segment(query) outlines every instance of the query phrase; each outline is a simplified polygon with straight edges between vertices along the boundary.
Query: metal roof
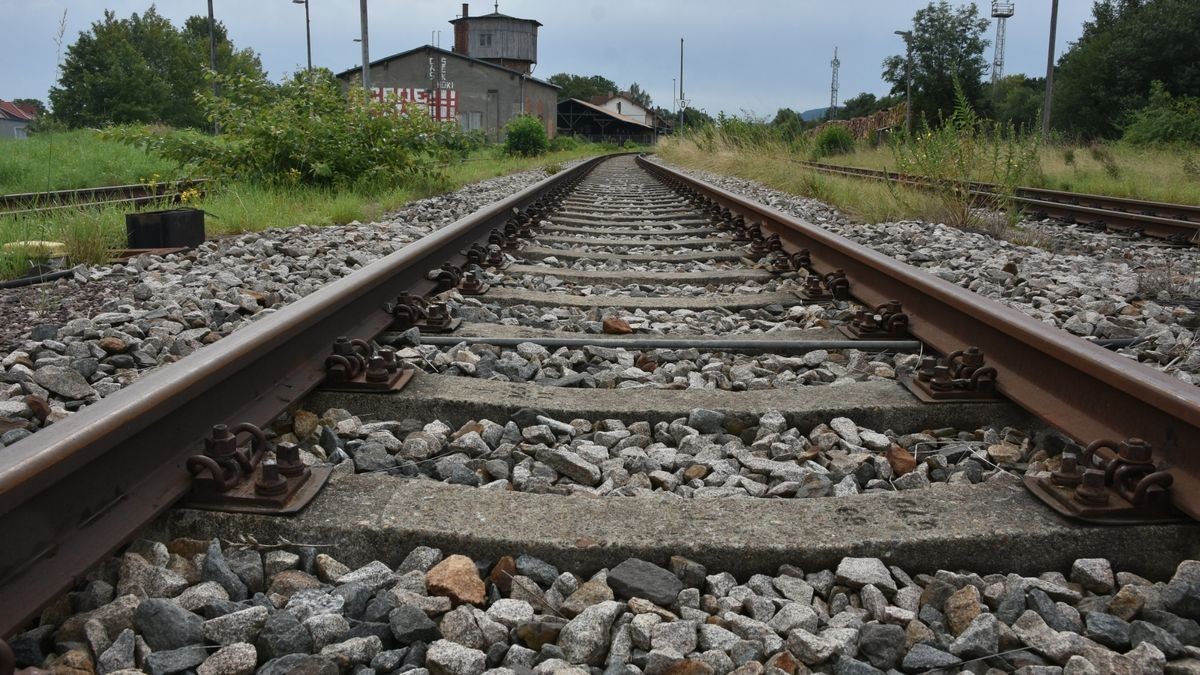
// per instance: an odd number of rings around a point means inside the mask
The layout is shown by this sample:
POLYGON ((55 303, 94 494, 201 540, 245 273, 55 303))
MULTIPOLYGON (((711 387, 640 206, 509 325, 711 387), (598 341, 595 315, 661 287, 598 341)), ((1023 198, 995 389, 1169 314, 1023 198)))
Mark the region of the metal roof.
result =
POLYGON ((532 19, 524 19, 507 15, 498 12, 494 12, 489 14, 483 15, 461 17, 448 21, 453 24, 476 19, 503 19, 528 22, 532 23, 539 27, 544 25, 537 21, 532 19))

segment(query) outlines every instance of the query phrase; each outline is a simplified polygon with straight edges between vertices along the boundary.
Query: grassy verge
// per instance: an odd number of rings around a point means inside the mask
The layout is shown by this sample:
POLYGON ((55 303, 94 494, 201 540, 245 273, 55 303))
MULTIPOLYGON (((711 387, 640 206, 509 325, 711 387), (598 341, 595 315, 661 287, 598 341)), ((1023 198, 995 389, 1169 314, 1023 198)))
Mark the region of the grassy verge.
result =
MULTIPOLYGON (((556 172, 564 162, 616 151, 611 145, 583 144, 576 148, 535 157, 500 157, 494 148, 483 148, 465 160, 447 167, 445 179, 419 185, 405 186, 371 194, 306 187, 282 188, 235 182, 213 184, 205 198, 191 204, 214 216, 205 220, 208 235, 231 234, 304 224, 318 226, 375 220, 413 200, 454 190, 472 182, 538 168, 556 172)), ((124 218, 127 207, 62 209, 49 215, 0 217, 0 246, 17 241, 45 240, 65 243, 71 263, 98 263, 106 260, 109 249, 123 247, 125 238, 124 218)), ((131 152, 142 157, 142 164, 132 163, 130 167, 156 168, 143 152, 113 142, 97 140, 92 132, 82 132, 90 135, 77 138, 78 144, 90 147, 86 157, 131 152), (98 145, 114 147, 96 151, 98 145)), ((36 260, 21 250, 0 255, 0 280, 23 275, 36 260)), ((135 171, 119 177, 84 183, 80 187, 139 181, 135 171)), ((103 172, 88 172, 80 168, 77 176, 113 176, 103 172)), ((161 165, 150 174, 169 175, 170 165, 161 165)), ((56 154, 67 145, 56 140, 56 154)), ((61 135, 71 137, 79 131, 61 135)))
MULTIPOLYGON (((1040 171, 1028 186, 1068 191, 1175 203, 1200 205, 1200 174, 1193 168, 1200 157, 1200 148, 1192 150, 1136 147, 1121 143, 1107 145, 1042 147, 1039 151, 1040 171)), ((824 158, 823 162, 847 166, 875 169, 895 169, 895 159, 888 146, 871 147, 860 144, 852 153, 824 158)), ((977 180, 988 180, 981 167, 977 180)))
POLYGON ((99 139, 93 130, 80 129, 63 132, 36 134, 25 140, 0 140, 0 194, 73 189, 111 185, 136 184, 157 175, 161 181, 176 178, 179 170, 169 161, 123 144, 99 139))
POLYGON ((719 146, 709 149, 701 148, 688 140, 669 139, 660 143, 657 152, 661 157, 680 166, 752 180, 782 191, 821 200, 864 222, 882 222, 909 218, 938 219, 937 203, 926 194, 902 187, 896 187, 896 196, 885 183, 822 174, 799 166, 793 161, 796 157, 786 146, 746 149, 719 146))

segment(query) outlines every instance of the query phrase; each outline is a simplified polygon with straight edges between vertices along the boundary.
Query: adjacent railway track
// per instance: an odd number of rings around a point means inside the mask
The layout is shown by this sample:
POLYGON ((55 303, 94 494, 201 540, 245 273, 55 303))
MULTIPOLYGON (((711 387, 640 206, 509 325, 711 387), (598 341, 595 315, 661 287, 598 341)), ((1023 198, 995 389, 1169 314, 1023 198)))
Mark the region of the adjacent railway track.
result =
MULTIPOLYGON (((667 423, 691 406, 736 414, 779 409, 796 428, 831 410, 851 409, 901 433, 945 425, 947 420, 1029 420, 1009 400, 1067 438, 1054 477, 1027 476, 1027 486, 1057 512, 1096 523, 1127 523, 1160 543, 1163 531, 1141 525, 1200 516, 1200 391, 814 226, 642 158, 624 156, 591 160, 458 221, 0 452, 0 534, 9 543, 0 553, 0 635, 12 635, 46 603, 182 498, 196 508, 241 510, 273 532, 302 520, 269 515, 296 512, 321 489, 329 470, 300 467, 296 447, 252 442, 247 451, 234 448, 309 396, 394 415, 416 415, 425 406, 460 424, 481 418, 481 410, 512 418, 531 405, 573 407, 574 416, 667 423), (419 372, 401 366, 407 355, 371 344, 397 344, 396 332, 417 328, 440 348, 465 343, 586 348, 594 359, 627 346, 644 378, 672 362, 661 350, 776 354, 784 369, 801 367, 783 357, 835 350, 923 354, 905 385, 886 381, 786 390, 748 380, 725 391, 650 389, 573 390, 566 383, 498 382, 419 372), (816 332, 796 327, 801 317, 847 317, 816 332), (829 398, 818 405, 805 399, 827 389, 829 398), (583 330, 561 318, 583 314, 583 330), (320 386, 350 394, 311 393, 320 386)), ((1073 529, 1057 551, 1045 551, 1039 561, 1080 552, 1090 536, 1073 529)), ((574 562, 596 554, 575 524, 570 531, 577 546, 561 556, 574 562)), ((512 520, 556 507, 513 496, 512 520)), ((508 493, 480 490, 479 503, 502 503, 508 493)), ((739 548, 721 560, 741 559, 752 570, 755 556, 739 548)), ((927 541, 907 554, 919 557, 946 545, 927 541)), ((444 528, 457 521, 454 513, 432 514, 444 528)), ((230 522, 213 517, 196 525, 220 529, 230 522)), ((961 553, 945 553, 940 564, 962 563, 961 553)), ((416 501, 406 519, 421 520, 416 501)), ((847 514, 846 532, 860 526, 847 514)))
MULTIPOLYGON (((1166 203, 1036 188, 1022 187, 1017 189, 1011 200, 1027 214, 1036 218, 1051 218, 1099 229, 1127 233, 1136 233, 1178 244, 1200 245, 1200 206, 1166 203)), ((929 181, 923 177, 892 172, 806 161, 796 161, 798 165, 827 174, 878 180, 888 180, 920 188, 929 186, 929 181)), ((972 192, 982 198, 994 197, 998 192, 997 185, 981 182, 973 182, 968 185, 972 192)))
POLYGON ((0 215, 26 215, 42 213, 52 213, 57 210, 85 207, 100 207, 118 205, 136 206, 149 203, 177 203, 182 193, 189 189, 203 190, 206 179, 190 179, 162 183, 109 186, 68 190, 0 195, 0 215))

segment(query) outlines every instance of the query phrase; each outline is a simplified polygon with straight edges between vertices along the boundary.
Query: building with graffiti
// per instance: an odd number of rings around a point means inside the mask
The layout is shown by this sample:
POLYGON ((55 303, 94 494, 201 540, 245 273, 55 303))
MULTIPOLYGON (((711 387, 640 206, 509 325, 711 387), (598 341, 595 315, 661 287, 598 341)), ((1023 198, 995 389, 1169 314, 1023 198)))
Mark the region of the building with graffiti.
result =
MULTIPOLYGON (((427 45, 372 61, 369 66, 369 81, 374 95, 382 100, 394 100, 410 109, 415 105, 441 121, 457 121, 464 130, 482 130, 490 141, 502 142, 504 125, 514 116, 528 114, 541 119, 550 137, 555 135, 557 86, 531 76, 536 63, 537 21, 495 13, 472 17, 467 4, 463 4, 463 15, 451 21, 455 28, 455 43, 453 51, 427 45)), ((347 84, 357 81, 361 73, 359 67, 337 74, 347 84)))

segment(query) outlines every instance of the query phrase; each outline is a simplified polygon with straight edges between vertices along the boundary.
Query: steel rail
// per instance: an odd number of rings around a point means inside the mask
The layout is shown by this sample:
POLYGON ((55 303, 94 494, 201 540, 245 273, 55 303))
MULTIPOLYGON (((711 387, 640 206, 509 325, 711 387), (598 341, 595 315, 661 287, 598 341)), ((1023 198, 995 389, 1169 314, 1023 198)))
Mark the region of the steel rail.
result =
POLYGON ((168 198, 177 198, 184 190, 198 188, 207 183, 207 179, 188 179, 151 185, 141 184, 111 186, 31 193, 17 193, 0 195, 0 215, 19 215, 43 212, 66 208, 91 207, 128 203, 137 204, 168 198))
POLYGON ((900 351, 919 351, 923 346, 918 340, 908 340, 766 339, 760 340, 742 339, 700 338, 691 339, 683 338, 628 337, 600 339, 559 336, 505 337, 440 335, 421 335, 421 344, 451 347, 460 344, 482 344, 503 347, 515 347, 523 343, 532 343, 545 347, 578 349, 591 346, 640 350, 657 349, 675 350, 702 349, 711 351, 756 352, 787 354, 801 354, 819 350, 857 350, 865 352, 900 351))
MULTIPOLYGON (((1167 203, 1027 187, 1017 187, 1011 199, 1029 212, 1097 227, 1110 227, 1141 232, 1151 237, 1200 245, 1200 206, 1167 203)), ((930 181, 924 177, 869 169, 798 160, 793 160, 796 164, 828 174, 884 180, 890 180, 920 188, 929 186, 930 181)), ((967 184, 973 194, 981 198, 994 198, 1000 191, 999 186, 981 181, 967 184)))
POLYGON ((974 345, 980 347, 998 374, 997 389, 1008 398, 1084 445, 1100 439, 1144 438, 1154 446, 1154 459, 1167 467, 1174 480, 1171 492, 1174 505, 1192 518, 1200 518, 1200 389, 1033 319, 1015 310, 765 205, 759 204, 661 165, 639 158, 640 165, 664 178, 683 183, 750 221, 760 223, 766 234, 778 234, 787 252, 807 249, 817 270, 822 273, 842 268, 850 281, 850 292, 869 307, 899 299, 908 317, 910 333, 943 354, 974 345))
POLYGON ((323 380, 323 365, 337 336, 370 339, 387 329, 392 319, 381 308, 402 292, 426 294, 436 287, 426 275, 446 262, 465 264, 464 250, 474 243, 485 243, 491 228, 501 228, 515 208, 523 208, 551 189, 588 171, 605 158, 599 157, 564 171, 461 219, 223 339, 17 443, 0 451, 0 560, 0 636, 10 635, 49 601, 189 490, 189 475, 183 465, 214 424, 250 422, 264 426, 323 380))

